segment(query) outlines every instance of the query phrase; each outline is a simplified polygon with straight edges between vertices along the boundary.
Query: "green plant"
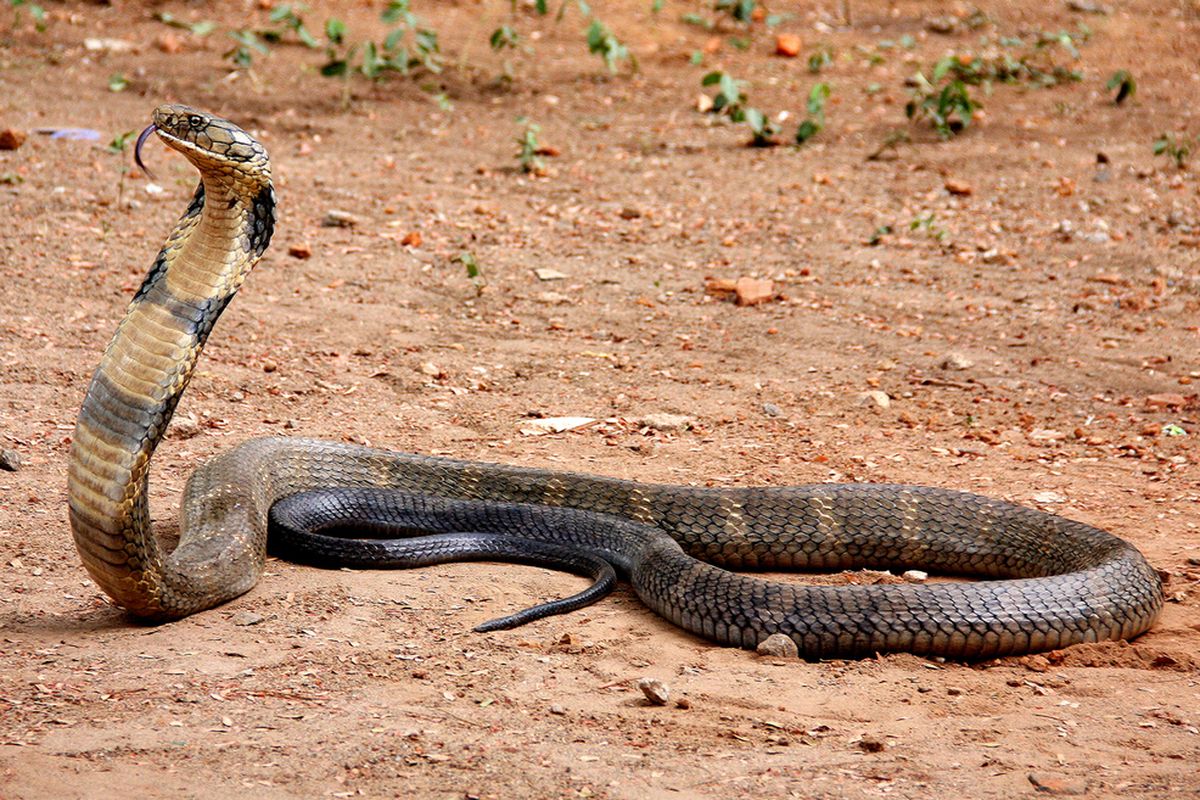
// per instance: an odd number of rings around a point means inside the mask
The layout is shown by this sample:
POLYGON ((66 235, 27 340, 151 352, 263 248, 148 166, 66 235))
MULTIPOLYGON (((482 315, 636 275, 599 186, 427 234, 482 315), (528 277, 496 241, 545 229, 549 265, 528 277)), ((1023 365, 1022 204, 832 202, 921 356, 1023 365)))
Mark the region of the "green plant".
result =
POLYGON ((541 130, 540 126, 522 117, 516 121, 525 126, 523 132, 516 140, 519 146, 516 156, 522 171, 527 174, 541 175, 545 174, 545 163, 541 157, 542 149, 537 137, 541 130))
POLYGON ((187 30, 194 35, 202 37, 211 33, 216 27, 215 23, 208 21, 203 21, 192 23, 177 18, 169 12, 156 12, 154 16, 155 19, 169 26, 181 29, 187 30))
POLYGON ((589 52, 600 55, 611 74, 615 74, 619 71, 618 62, 623 61, 629 61, 632 71, 637 72, 637 62, 627 49, 606 27, 600 20, 593 19, 587 30, 586 36, 589 52))
POLYGON ((1195 141, 1190 141, 1185 137, 1177 138, 1173 133, 1163 133, 1153 144, 1153 154, 1158 155, 1164 155, 1172 159, 1178 169, 1186 169, 1193 143, 1200 142, 1200 137, 1195 141))
POLYGON ((475 288, 477 297, 482 295, 486 285, 486 281, 483 276, 481 268, 474 254, 469 251, 461 251, 459 254, 453 257, 452 261, 463 265, 467 276, 472 282, 475 288))
POLYGON ((1132 98, 1136 93, 1137 88, 1136 81, 1132 74, 1127 70, 1122 69, 1114 72, 1106 84, 1106 88, 1110 91, 1116 89, 1117 93, 1114 99, 1114 104, 1118 105, 1122 104, 1125 100, 1132 98))
POLYGON ((269 53, 269 49, 266 44, 259 40, 258 35, 253 30, 245 29, 240 29, 229 32, 230 37, 234 39, 237 44, 225 53, 224 57, 231 60, 236 67, 246 69, 251 68, 255 54, 265 55, 269 53))
POLYGON ((831 93, 830 86, 826 83, 817 83, 811 88, 806 104, 807 118, 799 124, 795 138, 798 145, 802 145, 822 130, 825 125, 825 105, 831 93))
MULTIPOLYGON (((128 131, 116 134, 106 147, 106 152, 116 155, 125 154, 130 141, 135 135, 135 131, 128 131)), ((121 159, 117 184, 117 206, 121 207, 122 203, 126 177, 128 176, 130 169, 127 159, 121 159)))
POLYGON ((28 0, 9 0, 9 4, 14 12, 11 30, 15 30, 20 26, 21 18, 21 8, 27 8, 32 19, 33 19, 35 28, 38 32, 44 32, 46 29, 46 15, 44 9, 40 5, 28 3, 28 0))
POLYGON ((271 9, 269 16, 271 22, 279 24, 281 28, 260 31, 260 35, 267 41, 274 43, 282 40, 288 30, 292 31, 303 45, 311 49, 317 49, 320 45, 316 39, 307 28, 302 17, 303 12, 307 10, 304 5, 278 4, 271 9))
POLYGON ((807 66, 810 73, 816 74, 820 72, 826 67, 831 66, 834 62, 832 49, 826 46, 821 46, 808 57, 807 66))
POLYGON ((910 223, 908 228, 912 231, 922 231, 938 241, 943 240, 947 235, 945 230, 936 224, 936 216, 932 211, 925 214, 916 216, 910 223))
POLYGON ((129 82, 123 74, 119 73, 115 73, 109 76, 107 84, 109 91, 114 92, 120 92, 128 88, 129 82))
POLYGON ((982 105, 972 97, 962 76, 952 72, 953 64, 961 64, 957 59, 943 59, 933 69, 932 80, 919 71, 913 79, 912 97, 905 107, 906 116, 912 121, 928 118, 941 139, 947 139, 969 127, 973 114, 982 105))
POLYGON ((712 71, 702 78, 702 86, 717 86, 717 93, 712 98, 711 106, 707 110, 711 113, 727 116, 734 123, 746 123, 751 130, 752 138, 748 145, 756 147, 767 147, 779 144, 778 140, 774 138, 779 132, 778 126, 760 110, 746 105, 747 96, 744 91, 745 82, 734 78, 730 74, 723 71, 712 71))
POLYGON ((757 4, 756 0, 717 0, 712 7, 715 11, 728 13, 734 20, 744 23, 748 23, 752 21, 757 4))
POLYGON ((320 69, 322 76, 347 78, 355 71, 374 81, 393 71, 407 76, 416 67, 435 73, 442 70, 440 49, 437 32, 422 26, 420 19, 411 11, 409 0, 391 0, 380 15, 383 21, 394 26, 382 42, 349 43, 346 26, 340 19, 330 18, 325 23, 326 49, 326 62, 320 69))

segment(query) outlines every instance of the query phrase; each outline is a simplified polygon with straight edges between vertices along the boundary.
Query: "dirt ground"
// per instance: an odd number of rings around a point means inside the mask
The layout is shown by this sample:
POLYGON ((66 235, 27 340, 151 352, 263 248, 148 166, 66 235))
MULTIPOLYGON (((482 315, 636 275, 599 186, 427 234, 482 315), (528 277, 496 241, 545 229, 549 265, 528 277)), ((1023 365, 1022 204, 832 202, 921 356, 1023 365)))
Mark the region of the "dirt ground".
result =
MULTIPOLYGON (((0 448, 17 452, 22 468, 0 475, 0 797, 834 797, 1195 796, 1200 793, 1200 400, 1200 179, 1151 150, 1160 133, 1200 134, 1199 15, 1189 2, 1127 2, 1102 15, 1029 0, 968 6, 903 1, 839 4, 792 3, 778 29, 803 37, 799 59, 774 56, 775 32, 723 23, 714 33, 678 20, 682 13, 718 14, 670 0, 656 17, 648 0, 596 3, 595 11, 639 59, 640 74, 610 77, 586 47, 577 8, 556 24, 522 6, 513 20, 532 52, 513 51, 509 86, 486 36, 509 15, 507 2, 421 3, 414 9, 440 32, 448 68, 440 75, 344 83, 317 75, 322 53, 285 42, 237 72, 224 57, 229 29, 267 25, 267 10, 251 3, 49 3, 44 33, 24 9, 0 11, 0 126, 30 133, 21 148, 0 153, 0 448), (322 571, 272 560, 258 588, 232 604, 168 625, 141 626, 107 603, 82 570, 66 524, 65 471, 74 418, 98 356, 195 182, 186 163, 154 142, 146 149, 155 180, 130 171, 132 156, 105 151, 114 135, 141 128, 162 101, 182 101, 226 115, 259 135, 272 153, 282 209, 274 245, 218 326, 153 470, 153 519, 170 536, 183 483, 195 465, 248 437, 282 433, 662 482, 734 485, 884 480, 949 486, 1046 508, 1108 529, 1138 545, 1167 579, 1169 601, 1157 626, 1138 640, 964 666, 898 655, 852 662, 785 662, 712 645, 661 621, 624 588, 598 606, 505 633, 474 634, 474 623, 580 588, 581 579, 526 567, 474 563, 403 572, 322 571), (1002 37, 1075 30, 1091 28, 1075 62, 1084 80, 1049 88, 994 85, 975 124, 949 142, 904 119, 905 78, 947 53, 984 53, 1002 37), (814 81, 832 85, 827 129, 805 147, 745 148, 746 131, 696 111, 701 75, 716 67, 747 80, 753 106, 790 111, 789 138, 814 81), (771 278, 772 299, 746 308, 705 291, 708 279, 771 278), (539 123, 548 173, 523 176, 515 157, 520 115, 539 123), (1120 68, 1135 72, 1138 93, 1119 107, 1103 83, 1120 68), (594 417, 570 432, 532 435, 536 417, 594 417), (650 707, 634 684, 647 675, 669 684, 672 702, 650 707), (220 23, 206 38, 153 19, 161 13, 220 23), (95 128, 100 141, 51 139, 36 128, 95 128), (865 160, 895 130, 910 133, 893 158, 865 160), (453 257, 467 250, 481 265, 482 291, 453 257), (817 77, 806 56, 828 46, 834 59, 817 77), (331 209, 354 215, 352 228, 321 224, 331 209), (680 428, 654 420, 657 413, 687 416, 680 428)), ((352 36, 382 37, 381 4, 360 3, 344 16, 352 36)), ((330 9, 318 5, 306 14, 316 34, 330 9)))

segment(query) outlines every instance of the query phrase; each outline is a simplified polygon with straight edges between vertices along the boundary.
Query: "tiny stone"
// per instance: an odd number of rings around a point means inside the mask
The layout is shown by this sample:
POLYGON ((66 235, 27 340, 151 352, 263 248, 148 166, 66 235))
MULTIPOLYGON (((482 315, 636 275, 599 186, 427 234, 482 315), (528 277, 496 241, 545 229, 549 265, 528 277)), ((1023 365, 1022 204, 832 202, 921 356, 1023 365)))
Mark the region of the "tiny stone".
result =
POLYGON ((691 703, 689 698, 685 697, 680 697, 675 701, 675 706, 680 709, 686 710, 691 708, 691 703))
POLYGON ((359 224, 360 220, 357 216, 347 211, 335 209, 330 209, 322 221, 322 225, 326 227, 353 227, 359 224))
POLYGON ((860 405, 872 405, 885 409, 890 407, 890 398, 887 393, 879 390, 873 390, 860 393, 858 397, 860 405))
POLYGON ((740 306, 750 306, 763 303, 773 299, 775 295, 774 282, 768 279, 758 279, 747 277, 742 277, 737 279, 735 286, 736 304, 740 306))
POLYGON ((623 219, 630 220, 639 218, 643 215, 641 211, 632 207, 623 207, 618 215, 623 219))
POLYGON ((0 150, 16 150, 26 141, 27 135, 25 132, 14 128, 7 128, 0 131, 0 150))
POLYGON ((539 268, 534 270, 535 276, 541 281, 546 281, 563 280, 569 276, 557 270, 550 268, 539 268))
POLYGON ((950 194, 962 196, 970 196, 973 192, 973 187, 965 181, 949 178, 944 183, 944 187, 950 194))
POLYGON ((955 17, 949 16, 939 16, 926 19, 926 29, 932 32, 942 34, 951 34, 957 31, 958 27, 958 21, 955 17))
POLYGON ((925 582, 928 578, 928 573, 923 571, 913 569, 915 570, 908 570, 901 575, 902 580, 911 583, 920 583, 925 582))
POLYGON ((962 688, 952 686, 947 688, 947 694, 950 696, 959 696, 965 693, 962 688))
POLYGON ((1050 794, 1073 796, 1083 795, 1087 793, 1087 784, 1081 781, 1073 782, 1059 778, 1055 778, 1034 773, 1029 773, 1028 780, 1038 792, 1050 794))
POLYGON ((231 618, 231 622, 237 626, 250 626, 259 624, 263 622, 265 618, 261 615, 250 611, 244 611, 236 614, 231 618))
POLYGON ((940 367, 945 370, 965 370, 974 366, 974 362, 962 354, 956 352, 952 352, 947 354, 940 364, 940 367))
POLYGON ((653 413, 642 416, 634 422, 640 426, 662 431, 688 430, 694 427, 694 421, 690 416, 666 413, 653 413))
POLYGON ((558 715, 565 715, 566 711, 563 706, 558 704, 554 704, 550 706, 549 711, 551 714, 558 715))
POLYGON ((293 257, 299 259, 304 260, 309 258, 313 255, 313 251, 311 245, 307 243, 296 243, 288 246, 288 254, 293 257))
POLYGON ((791 638, 783 634, 776 633, 759 642, 755 651, 762 656, 794 659, 799 657, 797 645, 791 638))
POLYGON ((863 751, 871 753, 881 752, 886 748, 886 744, 883 740, 870 736, 863 736, 857 744, 863 751))
POLYGON ((22 461, 18 452, 10 449, 4 449, 0 451, 0 469, 11 472, 15 472, 21 469, 22 465, 22 461))
POLYGON ((777 404, 767 402, 769 403, 763 403, 762 410, 764 414, 770 417, 778 417, 782 415, 782 410, 777 404))
POLYGON ((637 685, 651 704, 660 706, 666 705, 669 700, 669 687, 657 678, 640 678, 637 685))

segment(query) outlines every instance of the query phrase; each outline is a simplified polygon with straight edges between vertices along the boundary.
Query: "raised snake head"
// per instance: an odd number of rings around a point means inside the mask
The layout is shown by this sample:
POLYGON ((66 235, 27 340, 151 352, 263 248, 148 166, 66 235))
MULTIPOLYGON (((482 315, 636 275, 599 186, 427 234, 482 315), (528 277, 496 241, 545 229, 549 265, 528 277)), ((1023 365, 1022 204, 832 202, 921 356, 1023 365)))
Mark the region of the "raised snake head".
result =
POLYGON ((206 112, 183 105, 165 104, 155 109, 151 124, 139 136, 135 149, 135 160, 142 169, 146 169, 141 158, 141 148, 152 132, 156 133, 165 144, 183 154, 199 171, 206 180, 224 177, 239 183, 249 183, 257 187, 267 187, 270 183, 270 163, 268 154, 260 143, 234 123, 206 112))

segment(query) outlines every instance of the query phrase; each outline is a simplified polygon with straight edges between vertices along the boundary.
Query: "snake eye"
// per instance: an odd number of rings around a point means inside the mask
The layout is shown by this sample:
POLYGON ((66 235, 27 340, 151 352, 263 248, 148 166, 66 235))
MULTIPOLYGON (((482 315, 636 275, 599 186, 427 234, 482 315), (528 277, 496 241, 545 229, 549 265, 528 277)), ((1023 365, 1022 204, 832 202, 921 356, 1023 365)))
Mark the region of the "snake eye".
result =
POLYGON ((188 118, 188 124, 194 129, 199 129, 204 127, 204 121, 202 117, 198 115, 190 115, 188 118))

